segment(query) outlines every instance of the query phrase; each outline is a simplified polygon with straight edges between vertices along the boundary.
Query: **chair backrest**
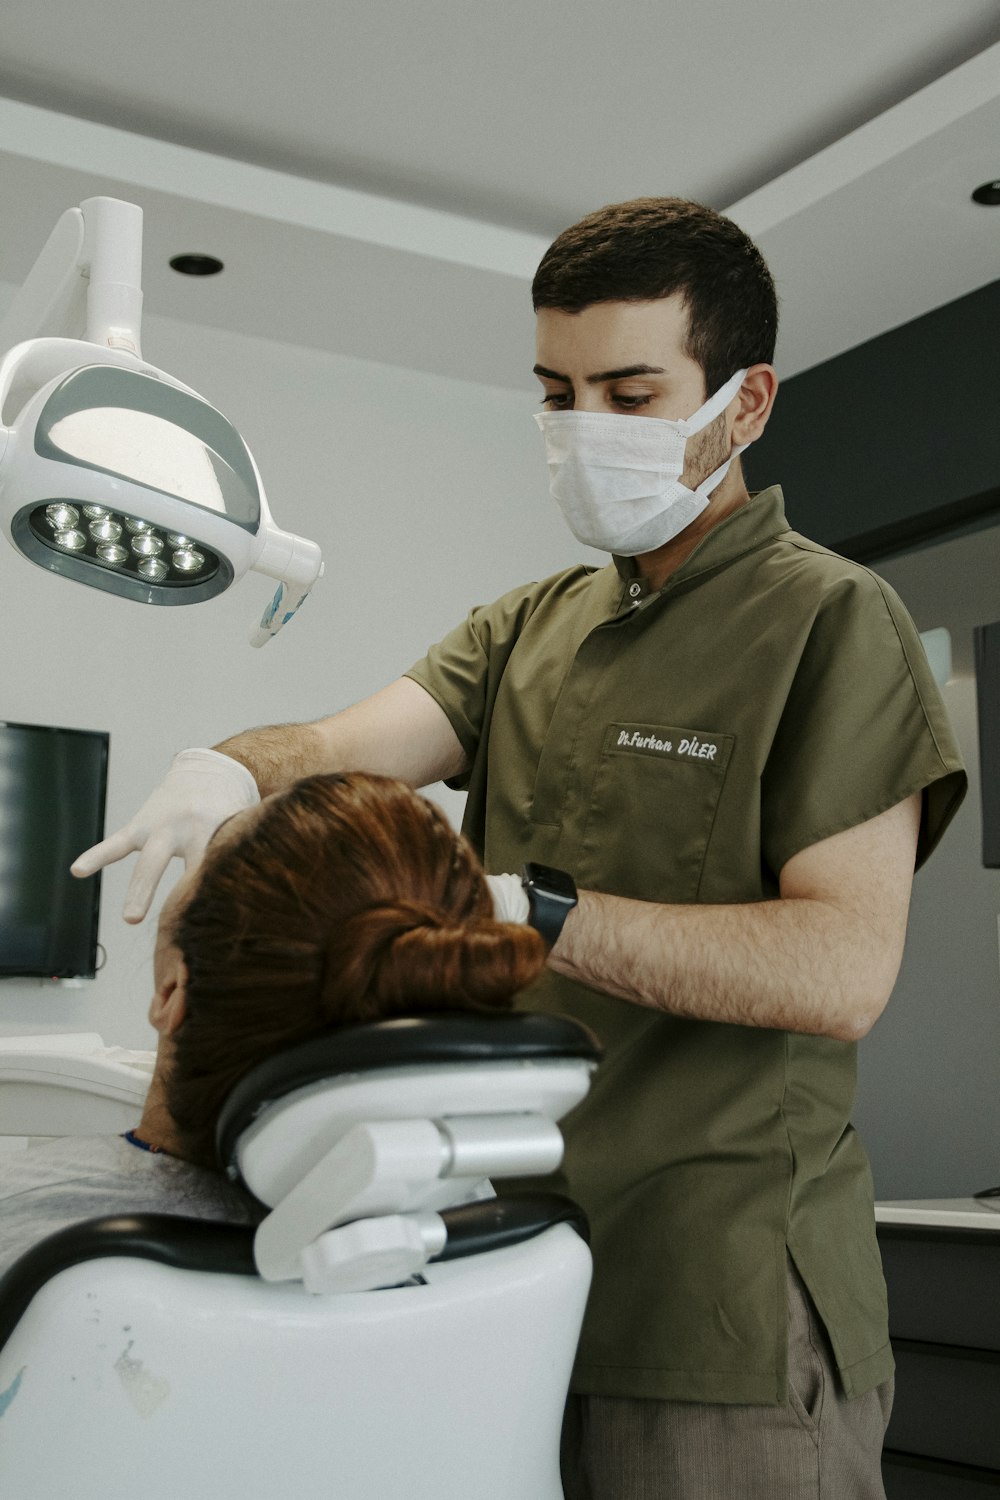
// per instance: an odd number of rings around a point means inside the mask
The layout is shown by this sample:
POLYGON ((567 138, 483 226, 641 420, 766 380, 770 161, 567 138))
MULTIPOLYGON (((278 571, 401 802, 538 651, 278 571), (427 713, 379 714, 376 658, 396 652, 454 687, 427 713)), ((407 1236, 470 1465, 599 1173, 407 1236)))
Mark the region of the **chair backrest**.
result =
POLYGON ((72 1227, 36 1247, 0 1282, 0 1317, 22 1306, 0 1354, 0 1491, 18 1500, 50 1500, 61 1493, 88 1500, 135 1494, 149 1500, 208 1495, 215 1500, 267 1500, 271 1497, 434 1500, 451 1494, 470 1500, 559 1500, 558 1443, 562 1411, 590 1279, 590 1255, 573 1221, 573 1205, 502 1200, 445 1211, 453 1258, 427 1265, 420 1282, 390 1290, 312 1297, 297 1283, 267 1284, 252 1274, 252 1230, 156 1216, 72 1227), (464 1234, 475 1253, 456 1253, 464 1234))
POLYGON ((154 1215, 76 1225, 37 1245, 0 1280, 0 1490, 21 1500, 46 1500, 65 1492, 84 1500, 136 1493, 150 1500, 205 1494, 221 1500, 267 1497, 435 1500, 447 1493, 473 1500, 559 1500, 558 1432, 592 1271, 582 1214, 565 1198, 522 1194, 463 1203, 484 1176, 552 1170, 562 1153, 557 1120, 586 1093, 598 1053, 590 1033, 561 1017, 509 1016, 500 1018, 435 1017, 356 1028, 273 1059, 240 1084, 219 1121, 220 1158, 273 1208, 258 1230, 154 1215), (260 1229, 278 1221, 277 1278, 261 1280, 260 1229))

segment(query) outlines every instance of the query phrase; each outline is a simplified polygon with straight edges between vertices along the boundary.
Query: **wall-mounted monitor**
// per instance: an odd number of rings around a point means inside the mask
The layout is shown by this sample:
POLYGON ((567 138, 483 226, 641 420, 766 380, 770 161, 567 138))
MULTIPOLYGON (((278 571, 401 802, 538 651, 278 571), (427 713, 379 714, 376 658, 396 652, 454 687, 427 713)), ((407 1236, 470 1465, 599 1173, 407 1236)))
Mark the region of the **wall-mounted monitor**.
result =
POLYGON ((983 865, 989 868, 1000 868, 1000 622, 975 628, 974 634, 983 837, 983 865))
POLYGON ((108 733, 0 721, 0 976, 93 977, 96 971, 100 875, 79 882, 69 874, 69 865, 78 854, 103 837, 109 742, 108 733))

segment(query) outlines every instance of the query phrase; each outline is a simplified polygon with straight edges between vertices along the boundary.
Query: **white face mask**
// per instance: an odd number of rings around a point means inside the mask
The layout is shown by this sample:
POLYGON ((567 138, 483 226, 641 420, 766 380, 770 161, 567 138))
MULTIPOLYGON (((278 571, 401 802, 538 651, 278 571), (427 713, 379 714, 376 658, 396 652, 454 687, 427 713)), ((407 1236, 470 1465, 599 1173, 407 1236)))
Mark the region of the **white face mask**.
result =
POLYGON ((740 370, 688 419, 679 421, 615 414, 562 411, 536 413, 535 419, 545 439, 551 491, 575 537, 586 545, 628 557, 652 551, 674 538, 702 513, 733 460, 748 444, 736 447, 725 461, 693 491, 680 482, 688 438, 708 426, 733 401, 748 371, 740 370))

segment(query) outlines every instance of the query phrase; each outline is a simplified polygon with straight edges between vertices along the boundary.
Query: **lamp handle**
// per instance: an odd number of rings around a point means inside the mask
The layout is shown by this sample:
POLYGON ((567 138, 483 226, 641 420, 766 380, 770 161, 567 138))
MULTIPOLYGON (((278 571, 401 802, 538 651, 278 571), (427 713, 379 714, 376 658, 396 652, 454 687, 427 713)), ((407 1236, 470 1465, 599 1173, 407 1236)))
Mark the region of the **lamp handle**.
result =
POLYGON ((260 555, 252 566, 252 570, 280 580, 279 585, 250 638, 251 645, 258 647, 265 645, 294 615, 324 571, 321 550, 317 544, 294 534, 272 528, 268 533, 266 543, 260 555))

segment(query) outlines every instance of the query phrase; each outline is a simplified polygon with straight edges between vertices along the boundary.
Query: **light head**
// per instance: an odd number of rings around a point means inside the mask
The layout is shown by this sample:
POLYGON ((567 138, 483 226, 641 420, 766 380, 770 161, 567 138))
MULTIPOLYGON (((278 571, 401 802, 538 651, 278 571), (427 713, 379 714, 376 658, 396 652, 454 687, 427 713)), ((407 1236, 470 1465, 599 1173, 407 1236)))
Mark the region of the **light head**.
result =
POLYGON ((289 620, 323 570, 317 545, 274 526, 256 465, 240 434, 224 416, 189 387, 141 359, 141 209, 119 200, 99 196, 63 213, 0 326, 0 375, 0 522, 15 548, 37 565, 62 576, 142 604, 188 605, 216 596, 253 569, 280 581, 251 641, 261 646, 289 620))
POLYGON ((253 641, 262 645, 294 612, 323 568, 318 546, 274 526, 253 457, 234 425, 195 392, 130 353, 63 339, 38 339, 14 347, 0 365, 0 512, 13 545, 34 563, 62 576, 141 603, 172 606, 199 602, 218 595, 252 569, 282 580, 281 605, 267 614, 253 641))

